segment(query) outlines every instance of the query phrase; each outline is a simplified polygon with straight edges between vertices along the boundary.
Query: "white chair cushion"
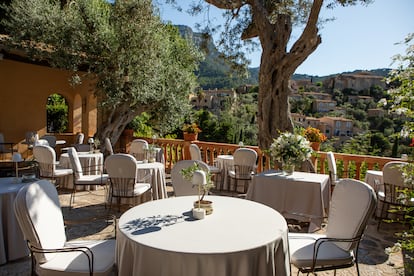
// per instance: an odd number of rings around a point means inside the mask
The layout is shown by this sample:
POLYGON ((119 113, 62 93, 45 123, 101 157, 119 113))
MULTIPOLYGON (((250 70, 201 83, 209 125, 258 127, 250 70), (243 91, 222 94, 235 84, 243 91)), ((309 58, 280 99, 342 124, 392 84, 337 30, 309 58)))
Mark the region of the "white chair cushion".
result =
MULTIPOLYGON (((64 246, 66 239, 63 216, 56 188, 48 180, 41 180, 25 186, 20 190, 15 200, 15 214, 24 235, 25 239, 30 240, 35 246, 45 248, 60 248, 64 246)), ((43 262, 48 259, 53 258, 53 254, 38 254, 38 261, 43 262)))
POLYGON ((134 186, 134 195, 140 195, 144 193, 148 190, 151 189, 151 185, 148 183, 136 183, 134 186))
MULTIPOLYGON (((376 205, 375 193, 370 186, 364 183, 360 183, 360 185, 353 183, 357 180, 346 179, 342 179, 336 186, 333 192, 332 199, 329 211, 328 222, 326 233, 329 238, 349 238, 356 237, 362 234, 365 228, 366 222, 371 212, 376 205)), ((349 242, 347 243, 339 242, 338 241, 337 246, 347 251, 357 244, 349 242)))
POLYGON ((69 147, 68 149, 68 153, 73 171, 76 179, 77 179, 83 176, 83 172, 82 165, 81 165, 77 151, 73 147, 69 147))
POLYGON ((197 160, 202 161, 201 151, 200 150, 198 146, 199 145, 194 144, 190 144, 189 151, 190 151, 190 155, 192 160, 197 160))
POLYGON ((55 169, 55 177, 58 177, 67 175, 71 175, 73 173, 72 169, 55 169))
MULTIPOLYGON (((317 239, 320 238, 326 237, 325 235, 317 234, 310 234, 292 233, 288 234, 290 257, 290 262, 298 267, 312 267, 312 260, 314 245, 317 239)), ((335 243, 331 242, 324 242, 319 248, 319 252, 317 258, 316 266, 331 265, 337 265, 344 264, 352 262, 353 258, 352 251, 345 251, 338 247, 335 243)))
POLYGON ((211 173, 213 174, 220 173, 221 171, 221 169, 217 167, 213 166, 208 166, 211 173))
MULTIPOLYGON (((88 266, 88 260, 85 254, 77 251, 75 252, 70 252, 55 254, 55 257, 49 261, 40 265, 39 267, 42 275, 49 275, 53 276, 62 275, 67 275, 67 273, 76 273, 76 275, 89 275, 88 266), (64 271, 61 270, 64 266, 64 271)), ((78 246, 85 246, 90 248, 94 255, 94 262, 93 266, 94 270, 94 276, 99 275, 110 275, 115 259, 115 250, 116 240, 103 240, 95 241, 72 241, 65 244, 65 248, 68 248, 78 246)))
POLYGON ((100 175, 83 175, 76 179, 76 184, 79 185, 100 185, 105 184, 108 180, 108 176, 107 174, 104 174, 100 175))

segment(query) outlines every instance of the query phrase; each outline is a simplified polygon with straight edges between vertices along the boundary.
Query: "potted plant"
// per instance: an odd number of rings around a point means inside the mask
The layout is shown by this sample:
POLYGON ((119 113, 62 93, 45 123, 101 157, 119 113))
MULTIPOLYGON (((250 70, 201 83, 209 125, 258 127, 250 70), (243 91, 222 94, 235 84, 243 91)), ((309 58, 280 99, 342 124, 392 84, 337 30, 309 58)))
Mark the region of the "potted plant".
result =
POLYGON ((182 128, 184 139, 186 141, 193 141, 197 140, 198 136, 198 132, 199 133, 202 131, 196 123, 191 123, 187 124, 184 124, 182 128))
POLYGON ((212 205, 212 201, 206 200, 204 198, 206 194, 208 194, 209 190, 214 187, 214 183, 211 179, 211 173, 208 171, 203 171, 196 161, 193 165, 183 169, 180 172, 184 179, 188 181, 192 182, 192 184, 198 186, 198 200, 194 202, 194 208, 201 208, 205 210, 205 214, 208 215, 212 213, 213 211, 212 205), (204 172, 205 180, 201 180, 200 171, 204 172))
POLYGON ((288 132, 285 132, 280 134, 280 135, 277 139, 273 139, 273 143, 271 144, 269 152, 274 160, 279 162, 282 166, 283 172, 287 175, 291 175, 293 172, 296 165, 299 165, 306 160, 311 157, 313 151, 310 146, 310 142, 301 135, 288 132))
POLYGON ((311 141, 311 147, 314 149, 312 150, 318 151, 320 148, 320 143, 321 143, 327 140, 327 138, 319 129, 309 126, 305 129, 304 129, 302 134, 310 143, 311 141))
POLYGON ((129 137, 133 137, 134 133, 139 127, 139 121, 135 118, 134 118, 126 125, 124 130, 123 132, 124 136, 129 137))

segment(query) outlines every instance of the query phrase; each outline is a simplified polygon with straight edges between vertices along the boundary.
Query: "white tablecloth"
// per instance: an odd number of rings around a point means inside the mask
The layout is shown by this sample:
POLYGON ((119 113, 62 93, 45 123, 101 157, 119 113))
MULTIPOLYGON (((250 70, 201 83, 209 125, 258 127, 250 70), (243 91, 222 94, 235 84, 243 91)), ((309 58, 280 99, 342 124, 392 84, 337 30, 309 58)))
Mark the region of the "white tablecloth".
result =
MULTIPOLYGON (((102 153, 98 153, 78 152, 79 159, 83 170, 83 174, 87 175, 92 174, 101 174, 103 171, 103 164, 104 158, 102 153)), ((70 160, 68 153, 61 153, 59 161, 59 166, 63 168, 72 168, 70 160)), ((73 189, 73 175, 68 176, 63 178, 59 183, 60 187, 69 189, 73 189)), ((76 189, 85 189, 89 188, 93 190, 97 188, 96 185, 92 185, 88 186, 83 184, 76 189)))
POLYGON ((183 196, 148 202, 130 209, 119 218, 117 237, 116 260, 120 275, 138 275, 153 276, 157 275, 182 276, 213 276, 290 275, 289 254, 287 238, 288 229, 286 222, 282 216, 274 210, 266 206, 247 200, 229 197, 211 196, 205 198, 213 201, 214 212, 202 220, 194 220, 191 215, 192 206, 197 196, 183 196))
MULTIPOLYGON (((142 177, 149 176, 149 183, 151 183, 152 189, 152 199, 155 200, 167 198, 166 180, 164 164, 159 162, 147 163, 143 163, 138 161, 138 177, 142 177)), ((142 182, 147 182, 146 180, 142 182)))
MULTIPOLYGON (((382 171, 372 170, 367 170, 365 177, 365 182, 373 188, 376 192, 376 193, 385 191, 384 190, 383 179, 383 173, 382 171), (379 185, 376 184, 377 181, 379 185)), ((376 214, 376 215, 380 217, 383 204, 382 202, 378 200, 376 214)))
POLYGON ((9 261, 15 260, 30 255, 22 232, 15 217, 13 205, 18 192, 26 183, 15 183, 15 178, 8 177, 6 178, 0 178, 0 264, 4 264, 9 261))
POLYGON ((216 159, 217 167, 222 170, 220 171, 222 172, 221 181, 222 181, 221 186, 225 190, 229 190, 230 187, 227 186, 228 170, 228 169, 232 167, 234 163, 232 155, 218 155, 216 159))
POLYGON ((320 228, 324 218, 327 214, 329 208, 330 198, 330 184, 329 175, 301 172, 295 172, 290 176, 284 176, 281 171, 269 170, 255 175, 247 193, 247 199, 262 203, 273 208, 282 214, 286 218, 296 219, 300 221, 310 221, 309 231, 312 232, 320 228))
POLYGON ((383 191, 383 175, 382 171, 372 170, 367 170, 366 173, 365 178, 365 182, 371 186, 376 192, 381 191, 383 191), (377 187, 376 183, 376 181, 379 185, 377 187))

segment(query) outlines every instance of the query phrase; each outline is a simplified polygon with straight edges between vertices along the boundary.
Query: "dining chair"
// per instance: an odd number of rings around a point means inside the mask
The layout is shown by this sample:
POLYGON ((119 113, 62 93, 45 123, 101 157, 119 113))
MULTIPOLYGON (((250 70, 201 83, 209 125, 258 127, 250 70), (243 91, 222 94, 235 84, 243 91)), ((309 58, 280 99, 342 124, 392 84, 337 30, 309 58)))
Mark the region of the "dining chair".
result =
MULTIPOLYGON (((68 147, 68 154, 73 172, 73 187, 70 199, 70 208, 72 207, 72 203, 74 203, 76 191, 78 186, 82 186, 97 185, 102 186, 106 189, 107 184, 108 180, 108 174, 105 174, 101 171, 96 171, 95 170, 95 174, 84 175, 82 166, 77 152, 74 147, 68 147)), ((94 171, 91 170, 92 174, 94 171)))
MULTIPOLYGON (((77 152, 90 152, 91 150, 91 146, 88 144, 74 144, 73 146, 77 152)), ((68 149, 67 147, 66 150, 68 149)))
POLYGON ((301 273, 313 273, 319 271, 330 270, 334 270, 349 267, 356 265, 357 274, 359 275, 358 256, 358 249, 369 219, 370 219, 376 207, 377 199, 375 192, 372 187, 362 181, 351 179, 340 179, 333 192, 327 223, 326 231, 324 234, 306 233, 288 233, 290 257, 290 261, 301 273))
POLYGON ((106 137, 105 140, 105 148, 109 155, 113 155, 114 153, 113 147, 109 137, 106 137))
POLYGON ((35 143, 35 145, 41 145, 50 146, 48 140, 44 139, 38 139, 35 143))
POLYGON ((47 140, 49 146, 53 148, 57 147, 56 146, 56 142, 57 140, 55 136, 53 135, 45 135, 40 138, 41 139, 47 140))
POLYGON ((337 174, 337 169, 336 160, 333 152, 330 151, 328 152, 327 153, 328 167, 330 179, 331 185, 331 189, 332 191, 339 180, 337 174))
MULTIPOLYGON (((142 200, 139 202, 143 202, 143 197, 147 191, 151 191, 151 183, 144 183, 140 182, 137 176, 138 170, 137 162, 133 156, 129 154, 118 153, 108 156, 105 162, 105 168, 108 174, 110 184, 109 191, 109 210, 111 209, 112 203, 112 198, 117 198, 118 211, 120 211, 121 199, 124 198, 130 198, 134 199, 139 198, 142 200)), ((136 205, 136 202, 133 203, 136 205)))
POLYGON ((383 168, 383 188, 377 187, 377 194, 381 209, 378 219, 377 229, 379 229, 381 222, 385 219, 392 219, 393 221, 397 221, 407 213, 407 208, 414 208, 414 198, 411 198, 413 190, 412 185, 405 184, 402 168, 409 163, 406 162, 396 161, 392 161, 385 164, 383 168))
POLYGON ((83 144, 84 140, 84 133, 80 132, 76 134, 75 140, 75 144, 83 144))
POLYGON ((34 146, 35 144, 36 146, 38 139, 39 141, 39 136, 36 131, 29 131, 25 133, 25 142, 27 145, 29 150, 32 150, 34 146))
MULTIPOLYGON (((190 144, 189 150, 190 152, 191 160, 194 160, 203 161, 201 151, 198 145, 196 144, 190 144)), ((214 179, 214 181, 216 184, 220 182, 221 178, 221 169, 216 166, 212 165, 208 165, 210 173, 213 175, 214 179)))
MULTIPOLYGON (((42 145, 38 144, 33 147, 33 155, 36 162, 38 163, 39 175, 40 178, 49 179, 54 182, 59 187, 59 179, 66 177, 73 174, 73 170, 69 168, 59 168, 59 163, 56 159, 56 153, 54 149, 48 145, 42 145)), ((41 139, 37 140, 40 141, 41 139)))
POLYGON ((146 154, 146 149, 148 149, 148 143, 146 140, 140 139, 134 139, 131 143, 129 153, 130 154, 135 157, 136 160, 138 161, 142 161, 146 159, 147 159, 146 154))
POLYGON ((186 180, 181 173, 181 170, 189 167, 197 163, 201 169, 208 173, 209 167, 205 162, 198 160, 182 160, 175 163, 171 170, 171 184, 172 184, 175 196, 198 195, 198 187, 193 185, 191 181, 186 180))
POLYGON ((114 272, 115 258, 115 239, 105 240, 84 240, 68 241, 66 236, 64 220, 58 195, 55 186, 46 180, 40 180, 26 185, 18 192, 14 202, 14 212, 31 254, 31 269, 32 275, 108 275, 114 272))
POLYGON ((233 165, 228 171, 228 186, 231 190, 231 182, 234 182, 233 191, 238 193, 238 182, 243 180, 244 184, 243 193, 247 193, 248 187, 250 183, 255 172, 256 163, 257 159, 257 151, 247 148, 238 148, 233 155, 233 165))
POLYGON ((2 156, 2 158, 4 154, 13 153, 14 151, 13 147, 13 143, 7 142, 5 142, 3 133, 0 133, 0 153, 2 156))

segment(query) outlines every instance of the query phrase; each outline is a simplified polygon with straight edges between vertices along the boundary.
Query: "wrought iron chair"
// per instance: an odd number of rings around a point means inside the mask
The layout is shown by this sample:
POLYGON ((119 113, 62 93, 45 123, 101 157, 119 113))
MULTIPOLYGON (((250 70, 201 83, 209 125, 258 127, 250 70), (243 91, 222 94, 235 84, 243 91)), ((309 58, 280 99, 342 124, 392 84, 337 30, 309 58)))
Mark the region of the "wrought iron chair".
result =
POLYGON ((289 233, 288 240, 289 240, 290 262, 299 269, 298 273, 313 273, 318 271, 333 270, 355 266, 359 276, 358 257, 358 248, 368 221, 371 217, 376 207, 377 200, 375 192, 372 187, 361 181, 350 179, 341 179, 337 184, 333 192, 328 221, 327 229, 325 234, 301 233, 289 233))
POLYGON ((206 172, 210 171, 209 170, 209 166, 205 162, 197 160, 181 160, 174 164, 173 168, 171 170, 171 181, 173 188, 175 196, 179 196, 196 195, 198 194, 198 187, 194 186, 191 182, 183 178, 181 171, 183 169, 192 166, 195 162, 199 164, 200 168, 206 172))
POLYGON ((5 142, 3 133, 0 133, 0 153, 3 160, 3 155, 8 154, 13 154, 14 151, 13 146, 14 143, 9 142, 5 142))
MULTIPOLYGON (((191 159, 194 160, 203 161, 202 158, 201 151, 197 144, 190 144, 189 150, 190 152, 191 159)), ((209 168, 210 173, 213 175, 215 184, 217 185, 217 183, 221 183, 221 169, 216 166, 209 165, 207 164, 209 168)))
POLYGON ((68 153, 72 168, 73 172, 73 187, 70 200, 70 207, 72 207, 72 203, 74 203, 76 191, 78 186, 100 185, 106 188, 108 180, 108 174, 103 174, 103 171, 98 171, 94 174, 86 175, 83 174, 83 169, 77 152, 74 147, 68 147, 68 153))
POLYGON ((379 229, 381 222, 385 219, 392 219, 395 221, 401 220, 401 216, 404 220, 404 216, 409 213, 408 209, 414 207, 414 198, 411 198, 413 191, 413 186, 405 184, 403 176, 402 167, 408 163, 405 162, 393 161, 385 164, 383 168, 383 188, 378 188, 377 196, 379 201, 382 205, 378 220, 377 229, 379 229))
MULTIPOLYGON (((112 198, 117 198, 118 210, 120 212, 121 198, 129 198, 136 199, 137 197, 141 198, 141 202, 143 196, 146 192, 151 191, 151 183, 143 183, 139 182, 137 175, 137 169, 138 171, 137 163, 134 157, 129 154, 118 153, 108 156, 105 162, 105 168, 108 174, 110 183, 109 202, 110 205, 109 210, 111 209, 112 203, 112 198)), ((136 205, 136 202, 133 203, 136 205)))
MULTIPOLYGON (((53 182, 59 187, 59 180, 64 177, 66 177, 73 174, 73 170, 65 168, 59 168, 58 165, 59 164, 56 160, 56 154, 55 150, 51 147, 47 145, 42 145, 38 144, 33 147, 33 155, 37 163, 38 163, 39 175, 40 178, 49 179, 53 182)), ((42 139, 38 140, 41 141, 42 139)))
POLYGON ((229 183, 228 187, 231 188, 231 182, 234 181, 233 191, 238 193, 238 181, 244 181, 243 194, 247 193, 249 183, 250 183, 255 172, 257 157, 257 152, 251 149, 247 148, 239 148, 234 152, 233 157, 234 166, 228 170, 228 179, 229 183))
POLYGON ((56 188, 48 180, 42 180, 25 185, 19 192, 14 203, 14 210, 16 217, 27 243, 29 249, 31 253, 31 265, 32 275, 110 275, 114 272, 115 258, 115 239, 107 240, 85 240, 67 241, 63 216, 56 188))
POLYGON ((136 139, 131 142, 129 153, 130 154, 135 157, 135 158, 137 161, 141 161, 147 159, 146 156, 146 149, 148 149, 148 143, 146 140, 140 139, 136 139))

